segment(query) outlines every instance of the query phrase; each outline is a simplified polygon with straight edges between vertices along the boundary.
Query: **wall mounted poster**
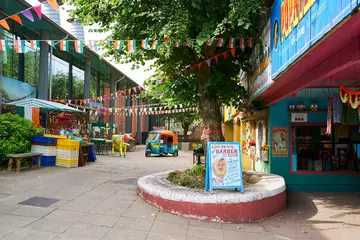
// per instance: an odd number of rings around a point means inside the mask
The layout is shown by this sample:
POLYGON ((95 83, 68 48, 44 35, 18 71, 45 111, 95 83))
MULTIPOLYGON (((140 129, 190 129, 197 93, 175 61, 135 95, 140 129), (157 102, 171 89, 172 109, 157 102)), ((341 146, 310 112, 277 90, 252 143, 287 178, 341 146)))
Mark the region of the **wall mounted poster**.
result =
POLYGON ((206 182, 206 191, 210 191, 212 194, 212 189, 221 188, 231 188, 238 189, 243 193, 242 168, 242 161, 240 147, 240 142, 209 142, 207 147, 206 182))
POLYGON ((272 155, 288 155, 288 128, 286 127, 273 127, 272 130, 272 155))

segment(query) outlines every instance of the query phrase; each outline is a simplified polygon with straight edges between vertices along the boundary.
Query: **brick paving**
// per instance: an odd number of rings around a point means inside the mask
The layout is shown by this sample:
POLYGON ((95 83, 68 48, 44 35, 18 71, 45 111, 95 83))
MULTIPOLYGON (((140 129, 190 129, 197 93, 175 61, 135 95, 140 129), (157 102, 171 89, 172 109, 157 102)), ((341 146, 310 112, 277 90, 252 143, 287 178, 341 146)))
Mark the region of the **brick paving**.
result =
POLYGON ((192 157, 190 152, 180 152, 180 157, 157 157, 145 158, 143 148, 139 147, 135 153, 128 153, 128 159, 106 156, 100 156, 97 162, 86 166, 72 169, 53 167, 38 169, 22 170, 18 176, 14 173, 0 172, 0 239, 13 240, 23 239, 40 240, 52 239, 61 240, 90 240, 101 239, 110 240, 114 239, 135 240, 174 240, 181 239, 190 240, 201 239, 234 240, 313 239, 360 239, 359 221, 360 211, 359 205, 360 199, 357 195, 341 194, 294 194, 290 195, 288 207, 284 212, 260 223, 242 224, 226 224, 193 220, 165 213, 150 205, 136 195, 136 179, 149 174, 169 170, 191 167, 192 157), (46 207, 41 207, 41 201, 35 206, 18 204, 34 197, 54 199, 59 200, 46 207))

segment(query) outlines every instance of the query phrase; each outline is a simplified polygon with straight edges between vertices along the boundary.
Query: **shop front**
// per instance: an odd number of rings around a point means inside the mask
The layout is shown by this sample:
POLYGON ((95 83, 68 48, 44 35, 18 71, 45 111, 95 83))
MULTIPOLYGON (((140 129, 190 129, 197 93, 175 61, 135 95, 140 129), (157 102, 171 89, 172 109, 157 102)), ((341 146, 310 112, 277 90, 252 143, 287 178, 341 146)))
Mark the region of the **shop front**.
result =
POLYGON ((305 89, 297 93, 296 96, 286 98, 270 106, 270 124, 271 132, 270 137, 271 151, 271 172, 283 176, 286 182, 288 190, 303 191, 360 191, 360 121, 359 110, 352 107, 341 101, 340 96, 339 89, 326 89, 316 88, 314 89, 305 89))

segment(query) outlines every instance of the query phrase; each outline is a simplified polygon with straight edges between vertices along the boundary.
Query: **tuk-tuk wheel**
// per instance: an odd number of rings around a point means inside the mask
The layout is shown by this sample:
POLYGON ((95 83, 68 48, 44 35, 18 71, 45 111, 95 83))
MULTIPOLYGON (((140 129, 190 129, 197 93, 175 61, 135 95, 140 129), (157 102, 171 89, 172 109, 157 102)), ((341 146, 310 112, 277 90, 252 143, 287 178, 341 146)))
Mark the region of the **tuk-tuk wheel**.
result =
POLYGON ((145 157, 150 157, 151 155, 151 153, 147 151, 145 151, 145 157))
POLYGON ((174 157, 177 157, 178 155, 178 151, 175 151, 173 154, 174 157))

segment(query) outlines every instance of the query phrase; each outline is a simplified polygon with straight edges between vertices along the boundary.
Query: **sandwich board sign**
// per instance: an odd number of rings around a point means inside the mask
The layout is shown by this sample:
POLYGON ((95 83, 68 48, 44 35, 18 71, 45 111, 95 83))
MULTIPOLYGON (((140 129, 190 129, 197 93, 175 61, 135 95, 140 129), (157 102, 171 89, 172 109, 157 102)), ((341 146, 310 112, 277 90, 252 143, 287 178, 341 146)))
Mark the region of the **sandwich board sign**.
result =
POLYGON ((208 142, 207 148, 206 165, 206 191, 210 191, 211 195, 213 189, 221 189, 219 188, 228 189, 239 189, 242 194, 243 192, 242 169, 242 161, 240 147, 240 142, 208 142))

